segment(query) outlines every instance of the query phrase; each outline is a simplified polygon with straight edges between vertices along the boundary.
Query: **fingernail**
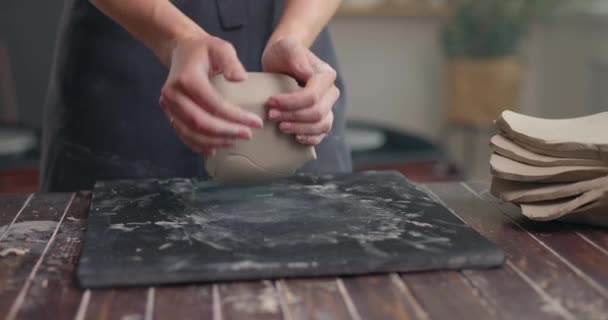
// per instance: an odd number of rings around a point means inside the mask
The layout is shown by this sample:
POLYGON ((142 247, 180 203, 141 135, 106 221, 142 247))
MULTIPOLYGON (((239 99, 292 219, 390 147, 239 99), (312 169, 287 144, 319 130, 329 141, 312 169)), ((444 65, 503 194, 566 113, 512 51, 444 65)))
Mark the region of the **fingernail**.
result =
POLYGON ((281 112, 277 110, 271 109, 269 112, 269 117, 271 120, 275 120, 279 118, 281 114, 281 112))
POLYGON ((304 136, 300 135, 297 135, 296 138, 297 141, 301 143, 305 142, 306 141, 304 136))
POLYGON ((250 125, 252 125, 254 127, 259 129, 263 127, 264 125, 263 120, 259 117, 255 115, 250 117, 250 125))
POLYGON ((290 123, 284 122, 280 124, 279 127, 281 131, 288 132, 288 133, 292 131, 293 129, 293 125, 290 123))
POLYGON ((252 135, 250 131, 245 129, 243 129, 238 132, 238 137, 245 139, 250 140, 252 135))
POLYGON ((267 106, 270 108, 280 108, 280 105, 276 99, 272 99, 272 98, 268 100, 267 106))

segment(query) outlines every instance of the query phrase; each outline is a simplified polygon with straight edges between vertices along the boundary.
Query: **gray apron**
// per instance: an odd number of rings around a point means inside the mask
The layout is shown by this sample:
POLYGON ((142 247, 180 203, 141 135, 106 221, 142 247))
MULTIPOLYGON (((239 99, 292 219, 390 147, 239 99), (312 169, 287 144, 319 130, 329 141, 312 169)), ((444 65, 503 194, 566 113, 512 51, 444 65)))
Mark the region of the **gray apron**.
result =
MULTIPOLYGON (((135 178, 207 177, 200 155, 194 154, 179 140, 158 105, 159 94, 168 72, 151 52, 119 26, 92 6, 87 0, 67 0, 63 17, 45 109, 43 136, 43 151, 40 189, 44 191, 61 192, 91 189, 96 180, 128 179, 135 178)), ((281 11, 281 0, 180 0, 172 2, 209 33, 229 41, 236 47, 239 57, 248 71, 261 71, 261 54, 281 11)), ((343 95, 334 107, 335 119, 332 133, 317 147, 318 159, 302 168, 301 172, 346 172, 351 170, 350 154, 345 144, 345 103, 343 95)), ((328 32, 324 29, 311 48, 322 59, 337 69, 336 59, 328 32)), ((336 85, 344 92, 340 77, 336 85)))

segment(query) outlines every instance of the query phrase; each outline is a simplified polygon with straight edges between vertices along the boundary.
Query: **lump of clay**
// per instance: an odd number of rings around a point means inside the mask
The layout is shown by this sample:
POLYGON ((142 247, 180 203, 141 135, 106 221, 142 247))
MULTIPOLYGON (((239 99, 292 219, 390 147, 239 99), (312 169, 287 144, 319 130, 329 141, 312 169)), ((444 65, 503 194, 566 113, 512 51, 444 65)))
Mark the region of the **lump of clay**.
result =
POLYGON ((491 138, 490 146, 493 151, 503 156, 516 161, 527 164, 544 167, 563 166, 608 166, 608 162, 591 159, 569 158, 561 158, 544 155, 533 152, 520 146, 513 141, 501 135, 496 135, 491 138))
POLYGON ((207 158, 205 162, 206 169, 212 178, 223 183, 234 184, 246 184, 266 181, 271 179, 291 176, 302 166, 307 162, 316 159, 315 148, 297 143, 292 135, 286 134, 279 131, 276 123, 267 120, 267 112, 266 103, 269 97, 276 94, 292 92, 299 89, 297 82, 292 78, 284 75, 265 73, 249 73, 247 80, 239 82, 228 82, 221 74, 212 78, 211 82, 219 93, 227 100, 239 106, 260 116, 265 121, 262 129, 253 131, 252 139, 248 141, 238 140, 234 147, 218 149, 215 155, 207 158))
POLYGON ((594 159, 608 161, 608 135, 606 131, 608 127, 608 112, 599 113, 589 116, 576 118, 555 120, 538 118, 524 115, 509 111, 504 111, 500 118, 496 121, 496 125, 504 135, 513 140, 522 147, 537 153, 556 157, 594 159))
POLYGON ((493 176, 501 179, 525 182, 571 182, 591 179, 603 176, 608 174, 608 167, 598 166, 569 166, 541 167, 533 166, 515 161, 496 154, 492 154, 490 160, 491 172, 493 176))
POLYGON ((572 183, 558 183, 554 184, 534 183, 518 182, 505 180, 493 177, 491 187, 491 193, 503 201, 515 203, 527 203, 562 199, 577 196, 592 190, 604 188, 608 189, 608 176, 604 176, 599 178, 572 183))

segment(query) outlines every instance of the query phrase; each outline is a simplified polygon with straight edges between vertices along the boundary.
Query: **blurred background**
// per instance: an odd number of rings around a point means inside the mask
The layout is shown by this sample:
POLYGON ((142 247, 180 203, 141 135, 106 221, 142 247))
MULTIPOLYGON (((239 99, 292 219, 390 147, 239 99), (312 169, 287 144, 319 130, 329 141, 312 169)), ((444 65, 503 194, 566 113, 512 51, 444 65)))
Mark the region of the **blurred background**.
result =
MULTIPOLYGON (((489 150, 487 144, 493 132, 492 121, 505 108, 531 115, 550 118, 574 117, 604 111, 608 109, 608 0, 344 0, 342 7, 330 25, 346 87, 349 111, 348 139, 357 169, 399 170, 415 181, 430 181, 468 179, 487 179, 489 150)), ((20 192, 36 190, 39 156, 39 140, 44 100, 57 29, 63 5, 63 0, 30 1, 0 0, 0 151, 0 192, 20 192)))

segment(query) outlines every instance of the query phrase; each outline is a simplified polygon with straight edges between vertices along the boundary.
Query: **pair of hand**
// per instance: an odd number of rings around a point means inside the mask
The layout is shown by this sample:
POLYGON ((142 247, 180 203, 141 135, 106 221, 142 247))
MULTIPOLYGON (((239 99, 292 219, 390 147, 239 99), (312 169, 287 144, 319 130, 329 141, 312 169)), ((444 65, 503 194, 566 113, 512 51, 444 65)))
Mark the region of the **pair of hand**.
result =
MULTIPOLYGON (((214 89, 208 80, 210 76, 221 72, 228 81, 241 81, 246 79, 247 74, 231 44, 217 37, 207 36, 180 42, 173 51, 169 75, 161 93, 160 104, 172 125, 185 144, 195 152, 211 156, 217 148, 229 147, 234 145, 238 139, 251 139, 252 129, 261 128, 264 122, 259 117, 223 99, 214 89)), ((313 54, 309 49, 292 39, 286 38, 269 45, 263 54, 262 61, 264 71, 290 75, 305 85, 302 89, 292 93, 273 96, 268 101, 268 119, 277 122, 281 131, 295 135, 297 141, 303 144, 314 145, 320 143, 332 127, 333 117, 332 109, 339 96, 339 91, 335 85, 336 71, 313 54)))

